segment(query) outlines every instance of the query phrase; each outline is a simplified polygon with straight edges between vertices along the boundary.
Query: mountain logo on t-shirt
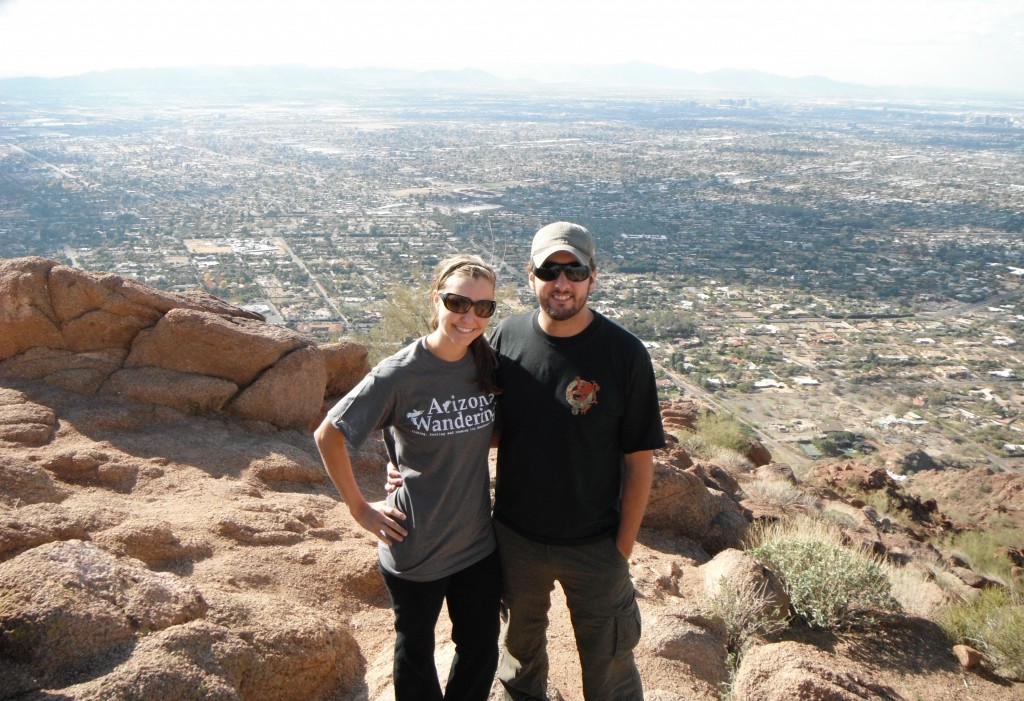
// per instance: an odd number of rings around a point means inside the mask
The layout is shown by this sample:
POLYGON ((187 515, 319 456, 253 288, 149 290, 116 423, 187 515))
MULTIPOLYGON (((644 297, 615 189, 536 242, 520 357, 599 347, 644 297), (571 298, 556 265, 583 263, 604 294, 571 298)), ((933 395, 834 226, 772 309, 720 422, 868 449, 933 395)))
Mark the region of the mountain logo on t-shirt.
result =
POLYGON ((599 383, 592 381, 587 381, 578 376, 570 382, 566 389, 565 398, 572 408, 572 415, 585 414, 589 411, 591 407, 597 403, 597 393, 600 389, 599 383))

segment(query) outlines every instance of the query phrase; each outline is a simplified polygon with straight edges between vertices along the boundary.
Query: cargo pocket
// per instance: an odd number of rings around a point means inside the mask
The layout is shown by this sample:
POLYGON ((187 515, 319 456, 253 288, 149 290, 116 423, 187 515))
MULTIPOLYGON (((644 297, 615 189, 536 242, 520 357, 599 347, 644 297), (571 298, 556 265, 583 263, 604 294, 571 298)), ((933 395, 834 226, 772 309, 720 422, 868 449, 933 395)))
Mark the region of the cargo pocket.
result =
POLYGON ((631 652, 639 643, 642 628, 640 611, 634 596, 631 608, 616 616, 616 634, 614 654, 616 656, 631 652))

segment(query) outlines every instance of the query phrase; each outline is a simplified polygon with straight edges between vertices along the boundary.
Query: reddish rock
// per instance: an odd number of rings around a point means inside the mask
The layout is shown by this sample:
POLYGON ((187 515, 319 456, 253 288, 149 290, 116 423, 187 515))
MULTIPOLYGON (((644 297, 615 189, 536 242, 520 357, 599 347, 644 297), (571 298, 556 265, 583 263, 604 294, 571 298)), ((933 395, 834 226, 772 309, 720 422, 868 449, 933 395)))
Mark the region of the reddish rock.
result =
POLYGON ((975 670, 980 669, 985 659, 983 653, 967 645, 954 645, 953 652, 957 658, 962 668, 966 670, 975 670))
POLYGON ((239 391, 238 385, 228 380, 206 375, 179 372, 157 367, 139 367, 121 369, 111 374, 98 391, 133 401, 158 404, 171 407, 188 414, 219 412, 239 391))
POLYGON ((666 431, 673 431, 681 428, 691 430, 695 430, 697 420, 701 414, 708 410, 707 405, 694 398, 678 398, 661 403, 661 412, 663 424, 666 431))
POLYGON ((8 260, 0 260, 0 330, 0 360, 9 358, 32 348, 40 346, 59 348, 64 347, 64 341, 50 300, 47 284, 49 272, 57 263, 41 258, 23 258, 8 260))
POLYGON ((753 474, 756 479, 763 480, 781 480, 795 485, 798 481, 792 468, 788 463, 782 463, 771 462, 757 467, 753 474))
POLYGON ((719 596, 724 588, 730 588, 737 601, 744 603, 755 600, 754 597, 763 598, 764 607, 752 614, 758 616, 766 616, 779 620, 787 620, 790 615, 790 598, 778 576, 755 560, 746 552, 736 549, 726 549, 719 553, 710 561, 700 566, 706 593, 711 598, 719 596))
POLYGON ((368 357, 368 350, 364 345, 350 341, 345 340, 335 343, 321 345, 327 375, 325 395, 329 397, 341 397, 348 393, 371 369, 368 357))
POLYGON ((755 466, 761 466, 769 464, 774 460, 769 450, 761 443, 755 439, 750 439, 750 444, 748 449, 745 454, 748 460, 755 466))
MULTIPOLYGON (((260 315, 240 309, 204 293, 185 294, 163 292, 113 274, 90 273, 36 257, 0 261, 0 379, 38 380, 83 394, 106 393, 135 402, 166 406, 187 414, 225 412, 284 428, 304 430, 319 422, 326 394, 343 395, 369 371, 366 347, 350 341, 331 345, 324 351, 299 333, 266 323, 260 315)), ((0 429, 0 440, 45 441, 46 432, 21 421, 18 429, 0 429)))
POLYGON ((225 318, 212 313, 185 309, 171 309, 152 329, 141 332, 132 345, 125 367, 140 367, 153 366, 181 372, 222 378, 244 387, 256 380, 259 375, 282 357, 296 349, 310 344, 302 336, 287 329, 246 319, 225 318))
POLYGON ((689 469, 682 469, 675 464, 656 459, 653 483, 643 522, 645 526, 689 537, 699 543, 710 554, 716 553, 726 548, 739 546, 746 534, 749 523, 746 512, 733 498, 718 490, 708 487, 702 478, 689 469))
POLYGON ((266 421, 282 427, 303 430, 312 430, 318 422, 326 383, 326 375, 321 351, 316 346, 306 346, 283 357, 236 397, 226 408, 229 413, 248 419, 266 421))
POLYGON ((4 441, 29 445, 42 445, 52 437, 57 417, 50 408, 29 401, 25 395, 15 390, 0 387, 0 442, 4 441))

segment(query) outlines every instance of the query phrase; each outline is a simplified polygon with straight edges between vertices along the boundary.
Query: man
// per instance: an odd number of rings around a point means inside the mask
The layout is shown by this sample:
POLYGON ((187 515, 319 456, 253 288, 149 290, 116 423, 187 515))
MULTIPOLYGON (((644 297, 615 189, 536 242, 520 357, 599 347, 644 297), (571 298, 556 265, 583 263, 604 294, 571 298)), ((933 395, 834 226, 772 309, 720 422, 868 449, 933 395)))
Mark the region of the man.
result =
POLYGON ((637 338, 587 305, 597 278, 594 241, 589 231, 576 223, 556 222, 539 229, 533 240, 527 274, 540 308, 501 321, 490 340, 498 355, 498 384, 503 390, 498 403, 499 438, 494 519, 504 580, 502 596, 504 606, 499 674, 507 699, 518 701, 545 699, 548 673, 546 634, 551 593, 557 580, 565 592, 582 668, 584 697, 588 700, 642 701, 644 695, 632 652, 640 637, 640 617, 627 565, 649 496, 653 472, 653 449, 665 446, 652 364, 647 351, 637 338))

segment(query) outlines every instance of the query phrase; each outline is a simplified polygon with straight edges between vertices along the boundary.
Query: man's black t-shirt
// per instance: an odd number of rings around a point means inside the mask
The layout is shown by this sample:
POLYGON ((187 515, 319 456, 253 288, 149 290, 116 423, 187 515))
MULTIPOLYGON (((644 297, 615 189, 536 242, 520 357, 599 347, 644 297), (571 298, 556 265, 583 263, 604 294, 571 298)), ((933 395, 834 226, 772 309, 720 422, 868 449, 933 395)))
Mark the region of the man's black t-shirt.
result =
POLYGON ((665 446, 652 362, 641 341, 623 328, 595 311, 595 319, 581 334, 566 338, 549 336, 540 329, 536 311, 507 318, 499 324, 490 340, 498 355, 498 382, 503 392, 498 403, 499 443, 494 518, 527 538, 547 544, 578 544, 596 541, 617 532, 625 454, 665 446))

